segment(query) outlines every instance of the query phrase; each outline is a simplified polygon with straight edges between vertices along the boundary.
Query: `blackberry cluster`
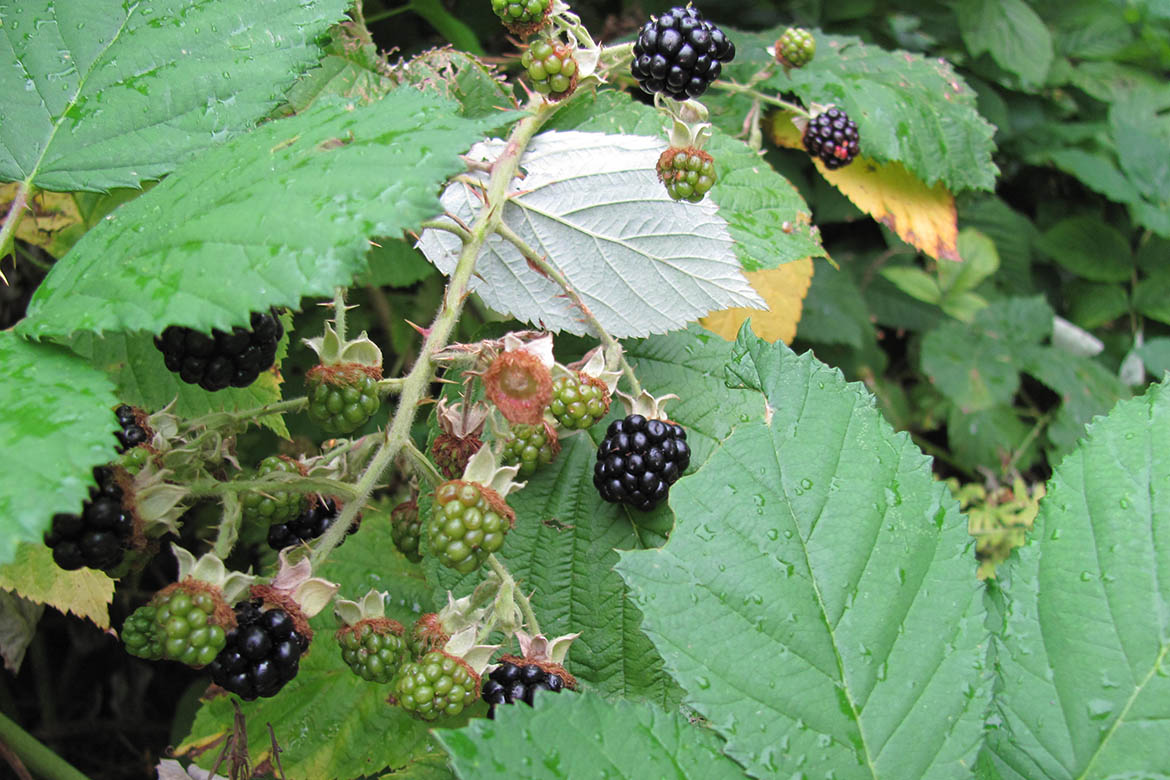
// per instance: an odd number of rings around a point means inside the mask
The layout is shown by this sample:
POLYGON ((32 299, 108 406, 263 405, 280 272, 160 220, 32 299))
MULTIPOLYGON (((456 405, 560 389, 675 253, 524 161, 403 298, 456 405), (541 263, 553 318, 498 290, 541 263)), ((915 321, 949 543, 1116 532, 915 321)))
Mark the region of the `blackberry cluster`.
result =
POLYGON ((139 423, 134 409, 128 405, 122 404, 115 409, 115 413, 122 430, 114 433, 120 445, 117 451, 123 453, 132 448, 145 443, 149 440, 149 434, 139 423))
POLYGON ((449 479, 457 479, 461 476, 470 458, 479 450, 483 443, 479 436, 473 433, 461 438, 451 433, 443 432, 438 435, 432 443, 431 450, 432 459, 443 475, 449 479))
POLYGON ((390 683, 407 657, 406 640, 402 637, 403 628, 398 622, 386 619, 372 619, 341 629, 337 635, 343 660, 354 672, 367 681, 382 683, 390 683))
POLYGON ((311 387, 308 396, 309 401, 307 411, 310 418, 329 433, 348 434, 365 424, 380 409, 381 401, 375 379, 367 374, 352 372, 348 379, 339 383, 323 381, 311 387))
POLYGON ((44 535, 44 543, 53 550, 53 559, 61 569, 74 570, 84 567, 109 570, 121 563, 133 533, 134 522, 132 514, 123 508, 123 491, 116 483, 113 471, 107 467, 96 467, 92 472, 98 484, 89 490, 89 500, 85 502, 80 514, 54 514, 50 529, 44 535))
POLYGON ((787 67, 794 68, 802 68, 814 59, 816 46, 815 39, 809 31, 802 28, 790 27, 780 36, 775 45, 775 55, 778 62, 787 67))
POLYGON ((646 418, 639 414, 632 414, 621 420, 616 420, 608 427, 606 436, 598 447, 593 481, 602 498, 609 502, 622 502, 642 511, 648 511, 667 498, 669 488, 690 464, 690 453, 685 431, 680 425, 668 421, 646 418))
POLYGON ((227 632, 225 646, 207 668, 214 683, 246 700, 273 696, 298 673, 300 658, 308 648, 310 638, 297 630, 292 617, 279 606, 265 610, 260 598, 239 603, 235 609, 237 627, 227 632))
POLYGON ((230 387, 247 387, 257 379, 260 373, 270 368, 274 364, 277 345, 283 334, 283 328, 274 314, 251 313, 250 330, 236 326, 229 334, 215 328, 210 335, 181 326, 169 326, 154 341, 156 347, 163 353, 166 366, 170 371, 177 373, 183 382, 198 385, 205 390, 213 392, 230 387))
POLYGON ((156 608, 149 604, 138 608, 124 621, 121 633, 121 639, 127 650, 132 655, 149 660, 158 660, 162 658, 164 650, 164 638, 156 623, 156 608))
POLYGON ((538 40, 529 46, 521 58, 521 62, 536 91, 547 96, 549 100, 555 101, 563 99, 573 92, 577 83, 577 65, 572 48, 556 42, 545 40, 538 40))
MULTIPOLYGON (((269 545, 273 550, 278 550, 317 538, 324 534, 337 518, 338 508, 333 499, 327 498, 314 503, 299 514, 294 520, 276 523, 269 527, 267 539, 269 545)), ((356 523, 347 531, 347 535, 354 533, 357 529, 356 523)))
POLYGON ((587 429, 600 420, 608 413, 610 402, 608 390, 603 382, 593 380, 583 373, 576 376, 560 376, 552 382, 552 399, 548 409, 559 425, 569 430, 578 430, 587 429))
POLYGON ((555 431, 545 423, 537 425, 527 425, 517 424, 511 426, 511 433, 505 442, 500 455, 503 465, 519 465, 518 476, 529 477, 541 466, 551 463, 559 451, 560 447, 555 431))
POLYGON ((482 686, 482 698, 489 706, 488 717, 494 719, 496 705, 511 704, 520 701, 532 706, 536 692, 542 690, 558 693, 566 687, 566 680, 558 674, 551 673, 535 664, 516 663, 505 660, 489 673, 482 686))
POLYGON ((631 74, 646 93, 660 93, 679 101, 700 96, 721 74, 722 63, 731 61, 735 54, 734 44, 713 24, 705 20, 697 9, 690 6, 684 8, 676 7, 644 24, 633 47, 634 58, 631 68, 631 74))
POLYGON ((443 483, 436 489, 434 507, 427 529, 431 553, 439 558, 440 563, 463 574, 467 574, 477 569, 490 554, 499 550, 513 521, 510 509, 500 496, 489 488, 475 483, 455 480, 443 483))
POLYGON ((820 158, 827 169, 837 169, 849 164, 859 154, 859 136, 857 126, 843 110, 833 107, 812 118, 805 129, 802 139, 803 144, 810 155, 820 158))
POLYGON ((391 526, 392 539, 395 546, 410 562, 418 563, 423 559, 419 548, 422 525, 416 500, 412 499, 396 506, 391 512, 391 526))
POLYGON ((543 26, 551 8, 551 0, 491 0, 492 9, 506 27, 514 34, 524 36, 543 26))
POLYGON ((211 593, 201 590, 185 590, 180 586, 155 604, 155 635, 162 643, 162 658, 174 660, 196 668, 205 666, 212 662, 224 647, 226 636, 223 628, 210 621, 218 601, 211 593))
POLYGON ((400 706, 417 717, 429 721, 444 716, 455 716, 475 701, 479 693, 479 678, 465 662, 440 650, 433 650, 415 661, 404 664, 394 682, 394 696, 400 706))
POLYGON ((708 153, 692 147, 684 148, 670 147, 660 156, 656 168, 659 179, 664 184, 668 194, 674 200, 685 200, 689 202, 700 202, 712 187, 717 178, 712 157, 708 153))
MULTIPOLYGON (((256 490, 240 493, 241 508, 245 521, 261 523, 268 525, 287 522, 300 514, 304 506, 304 497, 298 493, 273 490, 261 492, 256 490)), ((257 467, 256 477, 260 478, 277 471, 293 474, 301 473, 295 462, 273 455, 263 459, 257 467)))

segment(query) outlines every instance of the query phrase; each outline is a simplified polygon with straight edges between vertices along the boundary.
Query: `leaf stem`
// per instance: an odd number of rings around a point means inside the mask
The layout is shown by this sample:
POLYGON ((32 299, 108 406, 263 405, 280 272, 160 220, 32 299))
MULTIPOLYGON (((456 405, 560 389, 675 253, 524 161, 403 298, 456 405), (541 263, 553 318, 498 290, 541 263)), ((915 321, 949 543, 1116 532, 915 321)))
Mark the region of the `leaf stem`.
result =
POLYGON ((567 297, 581 312, 586 321, 592 328, 604 346, 606 355, 619 355, 621 368, 631 386, 634 395, 641 394, 641 386, 632 368, 625 359, 624 353, 616 340, 607 332, 569 281, 546 257, 539 254, 508 226, 501 222, 495 231, 503 238, 511 243, 534 269, 561 287, 567 297))
POLYGON ((763 93, 751 86, 741 84, 731 81, 717 80, 710 86, 735 94, 743 94, 765 103, 786 109, 806 118, 811 116, 807 109, 797 104, 789 102, 777 97, 763 93))
POLYGON ((0 740, 24 763, 26 767, 37 776, 49 780, 87 780, 83 774, 5 715, 0 712, 0 740))
MULTIPOLYGON (((31 188, 30 180, 26 179, 18 184, 16 193, 11 203, 9 211, 0 227, 0 259, 7 255, 10 241, 15 242, 14 236, 16 228, 26 207, 31 188)), ((7 285, 8 281, 0 270, 0 280, 7 285)))
POLYGON ((196 497, 215 496, 248 491, 268 491, 303 494, 320 493, 352 501, 358 496, 355 487, 346 482, 328 478, 290 474, 278 478, 275 474, 263 479, 222 481, 214 480, 198 481, 190 485, 191 495, 196 497))
POLYGON ((501 224, 508 186, 517 173, 520 159, 532 138, 559 107, 542 99, 529 104, 530 113, 513 127, 508 143, 493 165, 486 198, 452 272, 443 301, 413 366, 403 381, 399 402, 385 435, 385 439, 354 487, 356 498, 345 505, 337 520, 319 540, 310 556, 315 569, 341 541, 387 468, 410 439, 410 431, 418 409, 435 373, 434 356, 448 343, 468 293, 477 258, 487 238, 501 224))
POLYGON ((464 242, 471 240, 471 235, 468 231, 461 227, 452 223, 438 220, 429 220, 421 223, 421 228, 447 231, 457 236, 464 242))

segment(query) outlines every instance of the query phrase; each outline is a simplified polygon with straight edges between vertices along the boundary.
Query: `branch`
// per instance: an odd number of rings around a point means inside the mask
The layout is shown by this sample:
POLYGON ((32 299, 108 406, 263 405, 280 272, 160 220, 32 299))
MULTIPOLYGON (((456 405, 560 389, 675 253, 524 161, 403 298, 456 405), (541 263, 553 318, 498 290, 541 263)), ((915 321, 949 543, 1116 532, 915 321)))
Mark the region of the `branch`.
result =
POLYGON ((0 739, 24 764, 30 771, 47 780, 87 780, 84 775, 6 716, 0 712, 0 739))
MULTIPOLYGON (((7 255, 9 242, 14 240, 15 231, 26 207, 31 187, 29 179, 19 183, 9 211, 0 227, 0 259, 7 255)), ((9 282, 0 270, 0 281, 6 284, 9 282)))

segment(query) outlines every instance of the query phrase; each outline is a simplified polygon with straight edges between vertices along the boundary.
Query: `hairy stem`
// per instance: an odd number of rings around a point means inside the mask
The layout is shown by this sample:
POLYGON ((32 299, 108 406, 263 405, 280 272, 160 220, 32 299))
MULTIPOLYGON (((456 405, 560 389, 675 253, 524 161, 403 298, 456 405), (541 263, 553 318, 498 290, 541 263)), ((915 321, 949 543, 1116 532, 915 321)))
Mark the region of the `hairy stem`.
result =
POLYGON ((783 108, 805 117, 812 116, 807 109, 800 105, 786 101, 778 97, 761 92, 753 87, 730 81, 717 80, 711 84, 712 88, 719 89, 736 94, 741 94, 749 96, 763 103, 783 108))
POLYGON ((414 445, 413 441, 406 441, 403 450, 415 472, 431 486, 435 487, 444 482, 445 478, 422 452, 414 445))
POLYGON ((22 761, 26 768, 39 777, 49 780, 86 780, 85 776, 71 765, 5 715, 0 712, 0 740, 22 761))
POLYGON ((443 301, 413 366, 403 381, 399 402, 385 435, 384 443, 374 456, 355 486, 356 498, 345 505, 338 519, 320 539, 311 555, 312 566, 317 567, 342 539, 388 467, 410 439, 410 429, 435 372, 434 356, 448 343, 466 298, 477 258, 487 238, 501 223, 508 185, 517 173, 520 158, 532 138, 557 109, 557 105, 541 99, 528 105, 532 113, 514 125, 507 146, 493 165, 485 203, 477 217, 450 278, 443 301))
MULTIPOLYGON (((586 321, 604 345, 606 356, 618 355, 620 367, 631 386, 634 395, 641 394, 641 386, 632 368, 625 359, 623 351, 617 341, 607 332, 569 281, 547 258, 537 253, 518 235, 503 222, 495 229, 498 234, 513 245, 537 271, 561 287, 567 297, 581 312, 586 321)), ((606 367, 612 369, 614 365, 606 367)))
POLYGON ((267 491, 303 494, 320 493, 348 500, 354 500, 357 496, 355 487, 343 481, 319 477, 289 474, 284 478, 269 478, 246 480, 235 480, 228 482, 209 480, 197 481, 190 486, 192 495, 197 497, 208 496, 215 496, 248 491, 267 491))
MULTIPOLYGON (((27 205, 27 201, 31 188, 30 181, 26 180, 19 183, 8 213, 0 227, 0 259, 7 255, 9 242, 14 240, 15 231, 27 205)), ((7 285, 7 279, 0 270, 0 280, 7 285)))
POLYGON ((340 286, 336 288, 332 305, 334 312, 335 331, 341 344, 345 343, 347 335, 346 328, 346 317, 345 288, 340 286))

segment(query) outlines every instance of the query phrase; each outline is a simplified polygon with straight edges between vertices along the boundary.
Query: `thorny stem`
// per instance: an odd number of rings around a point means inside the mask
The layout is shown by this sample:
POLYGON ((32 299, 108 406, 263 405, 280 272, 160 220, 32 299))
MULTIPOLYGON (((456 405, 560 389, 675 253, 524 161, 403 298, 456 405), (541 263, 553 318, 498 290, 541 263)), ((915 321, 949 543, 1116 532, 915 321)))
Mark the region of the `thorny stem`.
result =
MULTIPOLYGON (((509 227, 501 222, 496 231, 501 237, 510 242, 535 269, 561 287, 565 294, 577 307, 603 344, 606 356, 618 355, 620 367, 630 384, 634 395, 640 394, 642 389, 633 369, 626 360, 619 344, 604 328, 565 276, 545 257, 537 253, 518 235, 509 227)), ((612 370, 614 366, 606 366, 612 370)))
POLYGON ((380 395, 383 396, 397 393, 401 391, 404 381, 402 378, 389 378, 376 381, 376 387, 380 395))
POLYGON ((334 298, 332 305, 334 312, 335 331, 341 344, 345 344, 346 338, 346 307, 344 294, 345 289, 340 286, 336 288, 334 298))
POLYGON ((477 217, 450 278, 443 302, 430 328, 415 362, 403 382, 400 399, 381 446, 354 487, 355 499, 345 504, 337 520, 320 539, 310 556, 315 569, 343 538, 385 471, 409 440, 411 426, 435 372, 434 355, 447 344, 459 317, 479 253, 487 239, 501 223, 508 185, 517 173, 520 158, 532 138, 557 109, 557 105, 540 100, 529 103, 531 114, 514 125, 507 145, 493 165, 485 202, 477 217))
POLYGON ((436 220, 430 220, 421 223, 421 228, 447 231, 459 237, 462 241, 466 242, 471 239, 471 234, 459 226, 446 221, 436 220))
POLYGON ((413 441, 408 440, 403 447, 403 451, 407 456, 412 467, 419 476, 426 480, 431 487, 435 487, 446 480, 443 476, 423 453, 414 445, 413 441))
MULTIPOLYGON (((27 200, 31 187, 29 179, 19 183, 8 213, 0 227, 0 259, 6 255, 9 241, 13 241, 16 228, 27 205, 27 200)), ((8 283, 6 278, 0 270, 0 282, 8 283)))
POLYGON ((302 494, 321 493, 352 501, 358 497, 355 487, 346 482, 320 477, 289 474, 283 478, 271 478, 248 480, 235 480, 228 482, 213 480, 197 481, 190 486, 191 495, 196 497, 213 496, 250 491, 271 491, 302 494))

